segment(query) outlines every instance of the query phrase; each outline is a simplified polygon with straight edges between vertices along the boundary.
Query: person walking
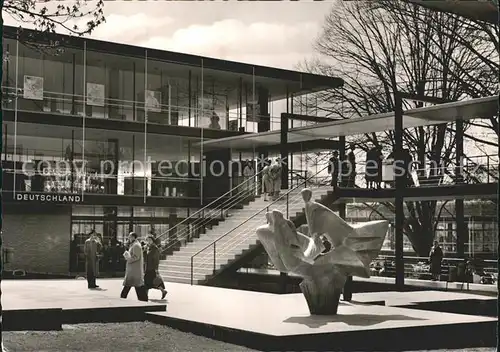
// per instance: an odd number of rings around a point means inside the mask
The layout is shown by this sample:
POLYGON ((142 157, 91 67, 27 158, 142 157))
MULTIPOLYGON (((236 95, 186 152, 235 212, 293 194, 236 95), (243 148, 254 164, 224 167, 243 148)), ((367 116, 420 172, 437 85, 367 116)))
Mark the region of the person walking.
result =
POLYGON ((134 232, 129 233, 129 241, 130 245, 129 248, 123 255, 126 261, 126 267, 125 276, 123 284, 123 288, 120 297, 126 299, 131 288, 134 287, 139 301, 148 301, 147 294, 144 284, 144 265, 143 250, 138 240, 138 235, 134 232))
POLYGON ((441 272, 441 267, 443 256, 443 252, 440 246, 439 245, 438 241, 434 241, 434 245, 431 249, 429 256, 430 266, 430 270, 432 277, 432 281, 439 281, 441 272))
POLYGON ((96 284, 96 280, 98 265, 98 254, 101 248, 101 243, 94 230, 91 231, 89 238, 85 241, 84 248, 85 259, 86 271, 86 276, 88 285, 88 289, 94 289, 100 287, 96 284))
POLYGON ((160 253, 155 236, 149 235, 146 240, 147 241, 145 261, 146 265, 145 266, 144 282, 145 284, 146 294, 149 296, 147 292, 151 289, 155 289, 160 290, 162 294, 161 299, 163 300, 167 293, 163 280, 158 271, 160 259, 160 253))

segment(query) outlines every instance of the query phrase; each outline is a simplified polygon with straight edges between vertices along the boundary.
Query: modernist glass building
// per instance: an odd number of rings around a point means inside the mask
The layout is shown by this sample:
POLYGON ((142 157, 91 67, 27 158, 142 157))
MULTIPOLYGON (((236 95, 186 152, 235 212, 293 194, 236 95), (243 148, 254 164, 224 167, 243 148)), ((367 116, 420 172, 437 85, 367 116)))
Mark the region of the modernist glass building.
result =
MULTIPOLYGON (((124 240, 131 230, 143 237, 149 232, 175 237, 175 231, 184 231, 189 222, 176 226, 207 204, 228 192, 241 181, 242 161, 262 156, 284 155, 282 145, 269 145, 245 152, 228 148, 204 150, 203 141, 281 129, 281 114, 294 112, 294 98, 342 86, 342 79, 254 65, 61 35, 41 36, 33 31, 4 26, 4 43, 2 89, 3 123, 2 143, 3 189, 3 232, 6 246, 15 249, 13 259, 6 269, 45 273, 63 273, 83 271, 82 245, 91 229, 101 234, 105 244, 124 240), (237 167, 207 173, 206 166, 216 159, 228 167, 232 160, 237 167)), ((467 207, 469 234, 467 253, 496 253, 498 241, 497 217, 488 210, 477 212, 475 205, 467 207)), ((436 230, 448 253, 457 249, 453 217, 443 220, 436 230)), ((299 151, 330 150, 339 146, 337 141, 321 140, 316 143, 300 143, 299 151)), ((351 221, 363 221, 370 217, 370 210, 350 206, 346 218, 351 221)), ((393 250, 393 234, 389 234, 384 249, 393 250)), ((325 121, 319 117, 306 116, 312 123, 325 121)), ((292 153, 296 145, 288 143, 285 153, 292 153)), ((298 127, 304 121, 288 121, 292 127, 298 127)), ((306 111, 295 111, 298 116, 308 115, 306 111)))
POLYGON ((204 205, 228 191, 235 182, 239 172, 226 170, 216 178, 207 177, 199 160, 238 160, 252 158, 261 150, 245 155, 229 150, 205 152, 200 141, 276 129, 280 126, 279 115, 291 108, 292 97, 341 86, 340 79, 222 60, 61 35, 41 36, 33 31, 4 26, 3 78, 2 82, 3 126, 2 143, 4 221, 3 226, 7 244, 16 250, 11 268, 39 272, 68 272, 76 248, 80 248, 86 235, 93 229, 102 235, 105 242, 115 238, 121 242, 131 229, 143 236, 149 231, 164 233, 204 205))

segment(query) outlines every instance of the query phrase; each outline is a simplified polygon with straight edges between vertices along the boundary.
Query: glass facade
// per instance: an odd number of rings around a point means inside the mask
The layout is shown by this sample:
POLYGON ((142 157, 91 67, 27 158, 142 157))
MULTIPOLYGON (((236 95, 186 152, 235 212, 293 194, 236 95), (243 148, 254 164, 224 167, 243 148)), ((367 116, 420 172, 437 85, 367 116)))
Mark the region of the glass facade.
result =
POLYGON ((206 59, 186 56, 186 62, 179 62, 180 57, 168 53, 152 58, 147 49, 135 48, 133 53, 117 53, 118 48, 96 50, 94 41, 79 40, 43 53, 6 36, 4 43, 3 108, 14 113, 14 117, 3 122, 4 191, 85 194, 134 195, 148 197, 182 197, 199 198, 203 193, 203 179, 199 165, 203 151, 199 143, 208 138, 202 130, 222 130, 254 132, 280 128, 280 112, 293 112, 292 99, 303 92, 301 80, 294 81, 255 76, 255 69, 248 65, 245 73, 236 73, 231 67, 227 72, 204 67, 206 59), (157 125, 201 128, 200 137, 158 134, 157 125), (134 124, 136 132, 121 132, 118 123, 110 130, 89 128, 90 119, 100 119, 134 124), (62 122, 58 126, 43 124, 44 115, 63 118, 67 115, 83 117, 80 127, 62 122), (26 113, 40 114, 35 121, 25 122, 26 113), (91 50, 86 46, 89 42, 93 43, 91 50))
POLYGON ((177 241, 186 241, 189 227, 188 223, 178 224, 194 213, 199 209, 155 207, 131 207, 125 206, 115 207, 74 205, 72 209, 71 228, 71 271, 78 272, 84 270, 85 263, 83 253, 83 245, 90 232, 94 230, 102 240, 103 250, 100 267, 101 271, 116 271, 124 267, 121 255, 123 251, 118 253, 126 242, 129 232, 134 230, 143 241, 150 232, 160 237, 162 246, 166 249, 176 245, 177 241), (169 233, 169 229, 176 232, 169 233))
POLYGON ((6 37, 4 43, 3 77, 2 88, 11 98, 3 101, 3 108, 16 110, 16 95, 18 111, 46 112, 127 121, 143 122, 146 118, 150 124, 175 125, 212 129, 257 132, 259 121, 269 120, 268 129, 280 129, 280 114, 287 111, 285 90, 292 98, 294 91, 300 96, 302 90, 300 82, 295 84, 283 80, 260 77, 250 74, 241 74, 204 68, 203 57, 186 63, 169 60, 169 53, 164 54, 165 59, 149 58, 147 49, 135 50, 134 54, 114 54, 87 48, 87 41, 81 39, 76 46, 59 48, 51 53, 42 53, 6 37))

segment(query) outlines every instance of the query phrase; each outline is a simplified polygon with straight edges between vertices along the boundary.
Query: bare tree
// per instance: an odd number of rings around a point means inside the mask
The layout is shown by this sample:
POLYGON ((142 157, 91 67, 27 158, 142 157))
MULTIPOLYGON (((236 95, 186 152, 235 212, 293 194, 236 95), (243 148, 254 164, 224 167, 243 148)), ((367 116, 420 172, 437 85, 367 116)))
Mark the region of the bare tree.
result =
MULTIPOLYGON (((316 43, 318 57, 303 64, 305 70, 331 76, 342 77, 345 81, 343 89, 331 90, 321 93, 316 97, 320 102, 317 107, 323 115, 339 118, 350 118, 394 111, 394 92, 398 91, 423 96, 431 96, 447 101, 457 101, 470 96, 471 87, 479 87, 475 80, 489 72, 486 61, 463 46, 463 38, 468 38, 468 46, 475 47, 483 45, 484 37, 480 35, 480 29, 462 24, 463 20, 457 16, 433 11, 407 3, 395 1, 386 9, 383 1, 376 7, 370 2, 346 2, 338 1, 325 19, 323 31, 316 43), (447 28, 453 35, 444 32, 441 28, 447 28)), ((449 127, 443 124, 406 130, 403 137, 405 145, 416 154, 422 166, 427 158, 447 166, 454 161, 455 134, 449 132, 449 127)), ((405 225, 405 232, 418 255, 427 255, 431 247, 441 210, 436 201, 405 202, 408 210, 405 225)), ((358 136, 354 141, 359 148, 366 150, 373 144, 392 150, 394 144, 393 131, 358 136)), ((405 109, 423 106, 420 102, 404 101, 405 109)), ((444 174, 433 174, 433 178, 442 179, 444 174)), ((422 171, 418 177, 424 179, 428 176, 422 171)), ((314 104, 310 104, 309 110, 314 108, 314 104)))
MULTIPOLYGON (((439 32, 460 47, 461 56, 449 58, 455 63, 454 69, 448 72, 451 79, 462 81, 463 89, 469 97, 475 98, 499 94, 498 78, 500 73, 500 57, 499 22, 493 23, 447 14, 453 17, 455 21, 425 23, 428 26, 439 32), (469 71, 469 67, 463 67, 460 60, 463 56, 474 57, 480 65, 475 71, 469 71), (462 28, 462 33, 469 33, 473 36, 457 35, 457 28, 462 28), (467 80, 462 79, 467 76, 467 80)), ((414 16, 411 6, 401 6, 399 1, 378 0, 376 4, 388 12, 394 20, 404 23, 410 18, 419 21, 422 26, 426 18, 421 16, 414 16)), ((497 115, 485 120, 468 122, 470 126, 485 129, 498 138, 488 139, 480 138, 473 134, 466 134, 466 137, 481 144, 498 147, 499 123, 497 115)), ((435 37, 429 37, 433 45, 440 46, 441 42, 435 37)), ((435 60, 442 62, 442 57, 437 52, 431 52, 435 60)))

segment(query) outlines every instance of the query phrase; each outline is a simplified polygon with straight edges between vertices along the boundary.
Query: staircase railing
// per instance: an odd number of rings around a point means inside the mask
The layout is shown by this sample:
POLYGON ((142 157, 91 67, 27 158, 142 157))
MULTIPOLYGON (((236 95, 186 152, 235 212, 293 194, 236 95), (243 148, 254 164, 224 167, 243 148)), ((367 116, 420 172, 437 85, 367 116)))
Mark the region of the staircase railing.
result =
POLYGON ((329 179, 330 175, 324 176, 319 176, 327 170, 328 166, 322 169, 312 176, 305 179, 300 184, 281 195, 267 206, 255 213, 244 221, 209 244, 191 256, 191 286, 194 281, 194 273, 195 269, 194 262, 195 257, 201 257, 201 261, 197 265, 196 269, 203 269, 207 267, 206 265, 213 265, 212 272, 215 273, 217 266, 217 254, 222 255, 229 252, 236 247, 248 239, 248 233, 255 233, 256 227, 252 220, 258 217, 264 221, 264 214, 269 211, 272 206, 274 209, 282 211, 288 219, 290 216, 290 206, 303 202, 302 194, 296 190, 323 183, 319 182, 312 183, 311 181, 316 180, 320 178, 329 179), (228 238, 227 236, 236 232, 239 231, 226 242, 221 244, 221 240, 228 238), (206 250, 213 248, 210 253, 206 250), (282 201, 285 201, 283 205, 282 201))
POLYGON ((491 183, 498 182, 499 176, 499 159, 498 155, 481 155, 472 157, 464 156, 465 162, 462 166, 466 174, 473 180, 477 183, 484 183, 482 182, 491 183), (485 181, 480 179, 485 177, 485 181))
POLYGON ((171 249, 176 247, 184 240, 189 241, 193 235, 203 230, 208 226, 212 225, 214 221, 224 219, 228 211, 245 200, 256 196, 258 189, 257 177, 263 172, 261 171, 247 179, 197 211, 161 234, 157 236, 157 241, 162 241, 165 237, 169 238, 170 234, 175 233, 175 239, 171 241, 167 240, 167 244, 160 249, 162 254, 171 249), (181 225, 187 225, 178 233, 173 232, 181 228, 181 225))

